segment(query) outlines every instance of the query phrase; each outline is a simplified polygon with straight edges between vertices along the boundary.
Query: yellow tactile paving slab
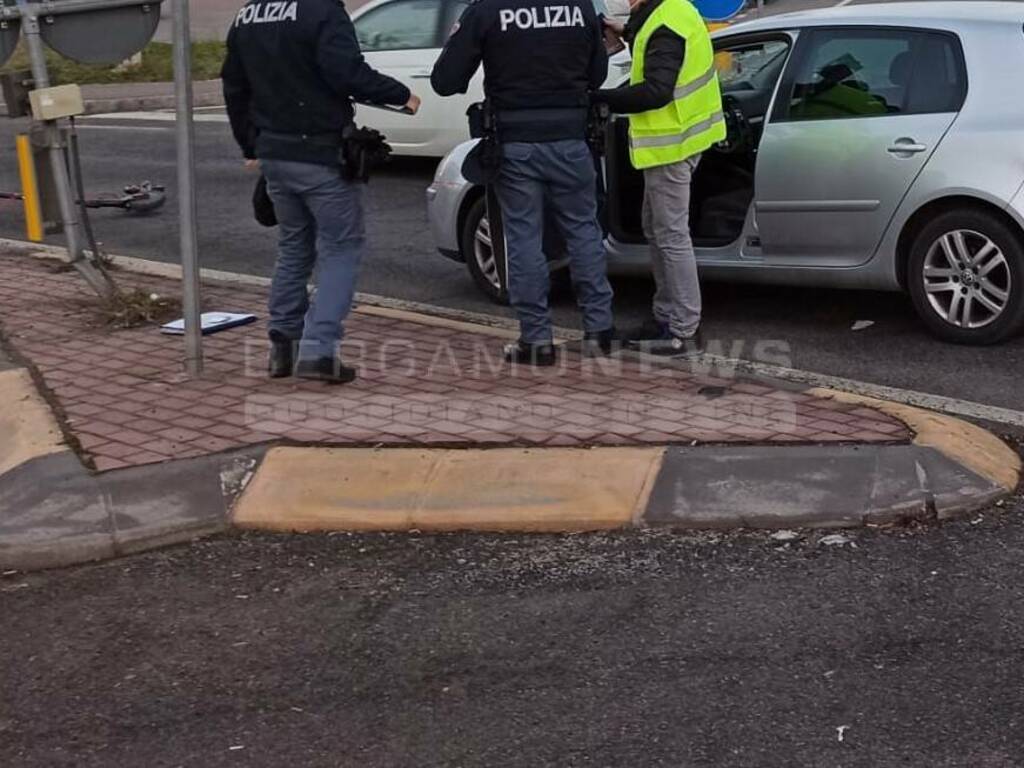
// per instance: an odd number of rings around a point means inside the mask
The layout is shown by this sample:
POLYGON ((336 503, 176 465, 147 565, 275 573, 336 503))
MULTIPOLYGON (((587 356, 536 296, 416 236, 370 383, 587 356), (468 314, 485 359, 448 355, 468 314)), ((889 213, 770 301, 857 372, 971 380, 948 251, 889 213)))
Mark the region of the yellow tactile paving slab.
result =
POLYGON ((903 421, 916 433, 915 444, 935 449, 983 477, 1011 491, 1016 490, 1021 479, 1022 465, 1020 456, 1011 448, 991 432, 960 419, 907 405, 829 389, 810 390, 815 395, 834 398, 840 401, 860 403, 879 410, 903 421))
POLYGON ((664 451, 660 448, 455 450, 280 448, 271 450, 234 509, 233 518, 237 526, 281 531, 356 530, 394 531, 405 530, 573 531, 617 528, 630 525, 645 508, 664 451))
POLYGON ((66 449, 60 429, 48 405, 39 395, 33 381, 25 369, 0 370, 0 476, 29 460, 59 452, 66 449))

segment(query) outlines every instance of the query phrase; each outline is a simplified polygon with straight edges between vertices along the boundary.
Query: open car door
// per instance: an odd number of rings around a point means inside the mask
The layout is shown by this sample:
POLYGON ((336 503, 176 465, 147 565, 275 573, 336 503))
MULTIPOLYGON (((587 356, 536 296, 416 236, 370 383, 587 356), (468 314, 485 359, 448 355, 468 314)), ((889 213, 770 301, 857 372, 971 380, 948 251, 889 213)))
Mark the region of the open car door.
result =
MULTIPOLYGON (((738 243, 751 225, 749 215, 755 192, 755 168, 765 121, 792 47, 790 35, 774 32, 716 38, 716 57, 729 130, 727 141, 705 152, 693 180, 691 199, 690 224, 695 244, 700 249, 716 249, 716 257, 722 258, 722 248, 738 243)), ((643 174, 633 169, 628 150, 628 117, 615 116, 610 126, 605 165, 608 189, 606 220, 608 235, 618 243, 628 245, 646 244, 642 229, 643 174)), ((737 257, 743 252, 740 246, 733 251, 737 257)))

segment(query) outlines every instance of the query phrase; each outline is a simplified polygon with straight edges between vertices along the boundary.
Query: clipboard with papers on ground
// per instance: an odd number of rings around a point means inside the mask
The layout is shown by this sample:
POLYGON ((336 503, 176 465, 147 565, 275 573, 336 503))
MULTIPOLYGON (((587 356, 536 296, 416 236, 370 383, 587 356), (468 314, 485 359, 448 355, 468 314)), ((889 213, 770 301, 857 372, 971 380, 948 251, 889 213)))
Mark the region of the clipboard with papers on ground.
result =
MULTIPOLYGON (((257 316, 250 314, 219 312, 209 312, 201 314, 201 329, 204 336, 255 322, 257 316)), ((185 335, 185 322, 183 318, 166 324, 161 327, 161 333, 172 335, 185 335)))

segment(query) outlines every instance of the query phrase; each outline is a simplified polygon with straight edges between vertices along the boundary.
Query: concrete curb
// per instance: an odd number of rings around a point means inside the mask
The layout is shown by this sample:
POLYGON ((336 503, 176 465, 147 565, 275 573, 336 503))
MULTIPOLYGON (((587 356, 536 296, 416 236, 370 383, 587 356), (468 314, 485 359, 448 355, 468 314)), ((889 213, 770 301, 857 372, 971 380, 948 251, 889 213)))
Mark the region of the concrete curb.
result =
POLYGON ((226 456, 213 456, 97 474, 88 471, 73 453, 67 451, 31 460, 0 478, 0 568, 23 570, 53 568, 116 557, 191 540, 227 530, 229 510, 249 474, 258 462, 261 450, 226 456))
POLYGON ((332 531, 455 531, 556 533, 652 527, 695 530, 820 528, 827 529, 949 519, 984 509, 1011 494, 1009 490, 982 477, 932 447, 914 444, 858 446, 728 446, 604 449, 473 449, 265 448, 96 474, 89 472, 69 450, 32 459, 0 477, 0 569, 35 570, 105 560, 236 529, 287 532, 332 531))
POLYGON ((946 415, 876 398, 834 390, 818 388, 810 390, 810 394, 833 398, 843 402, 862 404, 888 414, 904 422, 916 433, 916 445, 934 448, 952 460, 970 469, 993 484, 1013 492, 1021 482, 1022 466, 1021 457, 1001 440, 990 432, 963 420, 946 415))
MULTIPOLYGON (((146 97, 94 98, 85 102, 86 115, 111 114, 133 112, 148 112, 166 110, 173 110, 175 106, 175 98, 171 96, 150 96, 146 97)), ((216 94, 206 93, 196 93, 193 98, 193 106, 197 108, 219 107, 224 105, 224 98, 216 94)))
POLYGON ((968 424, 920 411, 902 415, 917 423, 934 422, 914 443, 822 446, 724 446, 573 449, 460 449, 269 447, 101 473, 90 473, 70 450, 44 452, 0 476, 0 569, 30 570, 59 567, 126 555, 237 528, 280 531, 442 531, 565 532, 659 526, 684 529, 772 528, 834 528, 952 518, 988 507, 1014 491, 1020 478, 1020 458, 996 438, 968 424), (965 433, 988 445, 991 477, 951 447, 965 433))
POLYGON ((236 527, 289 532, 322 531, 458 531, 572 532, 616 528, 663 526, 682 529, 775 528, 835 528, 947 519, 988 507, 1013 492, 930 446, 915 443, 823 446, 711 446, 654 448, 534 449, 362 449, 272 448, 234 508, 231 521, 236 527))
MULTIPOLYGON (((123 112, 142 112, 175 109, 173 83, 133 83, 88 85, 82 86, 86 115, 107 114, 123 112)), ((193 82, 193 106, 199 108, 224 106, 224 100, 219 80, 193 82)), ((8 112, 6 104, 0 101, 0 115, 6 116, 8 112)))
MULTIPOLYGON (((519 336, 518 323, 511 319, 469 311, 439 307, 410 301, 357 292, 354 312, 413 321, 423 324, 449 328, 514 340, 519 336)), ((183 279, 180 265, 112 254, 115 269, 122 269, 127 272, 175 280, 183 279)), ((0 238, 0 247, 34 258, 66 262, 66 252, 62 247, 4 238, 0 238)), ((269 277, 202 268, 200 274, 202 280, 268 289, 272 281, 269 277)), ((581 331, 555 327, 557 341, 579 341, 583 335, 581 331)))

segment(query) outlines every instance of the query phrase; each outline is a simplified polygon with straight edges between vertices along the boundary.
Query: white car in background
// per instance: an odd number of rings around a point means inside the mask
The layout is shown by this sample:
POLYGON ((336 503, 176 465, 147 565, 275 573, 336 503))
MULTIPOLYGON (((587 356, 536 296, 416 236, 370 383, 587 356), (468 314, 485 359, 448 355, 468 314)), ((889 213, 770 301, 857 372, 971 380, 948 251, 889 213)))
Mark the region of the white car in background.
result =
MULTIPOLYGON (((420 111, 414 116, 365 107, 359 107, 358 123, 381 131, 386 136, 396 155, 442 157, 469 138, 466 114, 469 105, 483 100, 483 75, 481 69, 474 78, 466 94, 443 98, 434 93, 430 84, 430 75, 451 30, 469 4, 469 0, 374 0, 351 13, 356 33, 365 58, 372 67, 400 81, 423 100, 420 111)), ((615 85, 629 68, 628 54, 621 53, 612 59, 608 80, 615 85)), ((593 0, 598 12, 604 13, 604 0, 593 0)))

